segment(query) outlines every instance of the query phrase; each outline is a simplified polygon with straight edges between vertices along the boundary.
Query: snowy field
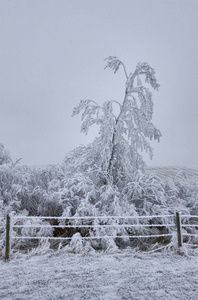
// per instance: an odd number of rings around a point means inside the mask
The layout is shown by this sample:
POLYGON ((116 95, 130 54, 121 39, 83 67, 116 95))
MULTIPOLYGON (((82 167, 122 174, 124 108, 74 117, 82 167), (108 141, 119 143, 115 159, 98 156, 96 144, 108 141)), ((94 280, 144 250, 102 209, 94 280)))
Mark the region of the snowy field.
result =
POLYGON ((57 299, 80 300, 86 299, 103 300, 118 300, 122 299, 143 300, 175 299, 186 300, 196 300, 198 296, 198 250, 194 250, 188 251, 188 255, 179 255, 175 252, 151 253, 138 253, 131 250, 126 250, 121 252, 112 254, 102 253, 74 254, 63 252, 55 252, 37 256, 21 255, 13 258, 8 262, 0 261, 0 300, 24 300, 31 299, 44 300, 57 299))

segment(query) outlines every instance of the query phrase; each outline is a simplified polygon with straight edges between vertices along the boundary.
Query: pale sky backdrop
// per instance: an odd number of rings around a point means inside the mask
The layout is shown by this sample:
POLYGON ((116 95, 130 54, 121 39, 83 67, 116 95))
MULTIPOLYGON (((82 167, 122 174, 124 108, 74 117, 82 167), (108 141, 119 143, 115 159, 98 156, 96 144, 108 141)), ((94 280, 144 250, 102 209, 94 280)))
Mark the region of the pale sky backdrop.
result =
POLYGON ((198 39, 198 0, 192 0, 10 0, 0 0, 0 141, 10 152, 13 159, 22 158, 21 164, 38 165, 60 163, 68 152, 81 144, 91 142, 97 133, 97 128, 92 129, 87 137, 80 132, 81 121, 79 117, 71 117, 72 111, 81 99, 93 99, 101 104, 105 101, 112 99, 123 102, 125 79, 123 72, 119 71, 116 75, 109 69, 104 70, 105 65, 104 58, 111 55, 118 56, 125 64, 128 72, 133 72, 138 62, 148 62, 156 71, 156 76, 161 86, 159 92, 153 92, 154 107, 153 124, 162 131, 161 142, 151 142, 154 149, 154 156, 152 161, 145 155, 147 164, 153 166, 184 166, 192 168, 198 168, 198 51, 197 43, 198 39))

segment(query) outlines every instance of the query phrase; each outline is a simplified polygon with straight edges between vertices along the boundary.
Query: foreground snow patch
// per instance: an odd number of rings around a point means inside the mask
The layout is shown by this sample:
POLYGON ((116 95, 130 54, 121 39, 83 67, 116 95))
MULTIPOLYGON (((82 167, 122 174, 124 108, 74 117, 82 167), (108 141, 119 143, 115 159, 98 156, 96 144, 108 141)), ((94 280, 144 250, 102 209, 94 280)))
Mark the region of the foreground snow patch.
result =
POLYGON ((183 256, 171 253, 165 253, 139 254, 125 251, 120 254, 104 254, 94 253, 85 255, 68 253, 50 253, 40 256, 27 256, 14 258, 9 262, 0 261, 0 299, 24 300, 31 299, 44 300, 61 299, 78 300, 87 299, 114 300, 123 299, 142 300, 177 299, 184 300, 197 299, 198 283, 198 255, 190 256, 183 256))

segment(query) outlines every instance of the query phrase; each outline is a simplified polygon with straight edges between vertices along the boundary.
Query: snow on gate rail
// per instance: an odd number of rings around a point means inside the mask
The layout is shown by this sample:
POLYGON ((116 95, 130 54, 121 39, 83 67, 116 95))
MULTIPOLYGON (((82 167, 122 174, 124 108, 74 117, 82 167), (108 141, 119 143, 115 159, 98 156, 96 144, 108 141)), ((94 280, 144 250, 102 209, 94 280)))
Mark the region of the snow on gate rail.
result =
MULTIPOLYGON (((185 224, 182 220, 186 221, 188 219, 194 218, 198 219, 198 216, 194 215, 181 215, 180 213, 176 213, 176 215, 173 214, 167 215, 136 216, 86 216, 82 217, 78 216, 74 217, 55 217, 47 216, 43 217, 39 216, 13 216, 7 215, 6 220, 6 252, 5 258, 8 259, 9 257, 9 252, 11 245, 11 240, 16 239, 33 239, 40 240, 38 239, 55 240, 71 240, 73 237, 64 237, 42 236, 11 236, 11 230, 19 228, 62 228, 60 229, 69 228, 121 228, 154 227, 163 227, 168 228, 173 227, 177 230, 178 242, 178 247, 182 247, 183 236, 194 237, 198 237, 198 234, 186 233, 182 229, 189 227, 198 229, 198 224, 185 224), (69 221, 76 220, 81 221, 85 220, 100 221, 104 221, 113 220, 117 222, 114 224, 93 224, 95 225, 75 224, 48 225, 38 224, 15 224, 17 220, 56 220, 69 221), (162 224, 141 224, 143 223, 131 224, 123 223, 123 220, 132 220, 153 219, 156 218, 166 219, 166 223, 162 224), (167 218, 170 218, 170 223, 167 222, 167 218), (117 223, 122 219, 122 224, 117 223)), ((93 239, 116 238, 145 238, 168 237, 173 237, 174 229, 171 233, 166 233, 146 235, 105 235, 83 236, 82 239, 93 239)))

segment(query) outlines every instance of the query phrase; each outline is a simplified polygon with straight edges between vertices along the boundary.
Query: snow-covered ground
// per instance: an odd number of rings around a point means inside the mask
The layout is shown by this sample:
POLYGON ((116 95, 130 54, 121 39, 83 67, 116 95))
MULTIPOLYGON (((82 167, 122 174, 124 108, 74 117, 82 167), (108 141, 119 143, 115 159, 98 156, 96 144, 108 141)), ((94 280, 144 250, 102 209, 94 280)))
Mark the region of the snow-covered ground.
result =
POLYGON ((191 250, 188 255, 180 255, 174 252, 152 253, 138 253, 132 250, 126 250, 121 252, 112 254, 102 253, 74 254, 62 251, 49 253, 40 256, 32 255, 21 255, 17 257, 13 257, 9 262, 0 261, 0 300, 23 300, 32 299, 41 300, 64 299, 73 300, 94 299, 116 300, 120 299, 133 300, 163 300, 167 299, 194 300, 198 299, 198 250, 191 250))

